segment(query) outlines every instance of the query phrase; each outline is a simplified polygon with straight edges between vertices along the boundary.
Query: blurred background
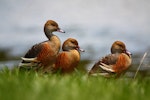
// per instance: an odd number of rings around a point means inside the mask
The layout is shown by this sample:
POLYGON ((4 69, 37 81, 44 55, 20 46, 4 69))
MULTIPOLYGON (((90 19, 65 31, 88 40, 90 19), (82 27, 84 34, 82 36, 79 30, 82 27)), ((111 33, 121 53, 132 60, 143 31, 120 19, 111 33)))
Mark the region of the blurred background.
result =
POLYGON ((73 0, 75 1, 69 0, 0 0, 0 67, 5 66, 13 67, 11 66, 16 65, 20 62, 20 57, 24 55, 31 46, 37 43, 47 40, 47 39, 43 33, 43 27, 46 21, 50 19, 54 20, 59 23, 60 28, 66 31, 66 34, 56 33, 55 34, 60 37, 62 42, 70 37, 75 38, 78 40, 80 47, 87 51, 81 54, 81 59, 90 61, 91 62, 86 66, 90 67, 100 58, 105 55, 110 53, 110 49, 111 45, 115 40, 119 40, 123 41, 126 45, 128 50, 132 53, 134 58, 133 62, 138 64, 142 57, 145 52, 149 53, 148 54, 145 59, 145 66, 150 68, 149 64, 150 62, 149 58, 150 42, 150 8, 149 3, 150 5, 150 0, 112 0, 114 1, 108 0, 73 0))

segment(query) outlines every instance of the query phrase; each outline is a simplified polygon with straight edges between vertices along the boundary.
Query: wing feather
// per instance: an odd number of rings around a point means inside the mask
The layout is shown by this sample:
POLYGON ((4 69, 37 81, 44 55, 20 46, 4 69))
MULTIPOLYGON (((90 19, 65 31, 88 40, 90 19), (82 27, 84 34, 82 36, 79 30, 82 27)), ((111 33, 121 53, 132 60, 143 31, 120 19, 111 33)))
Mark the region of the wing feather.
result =
MULTIPOLYGON (((43 46, 43 41, 42 43, 36 44, 35 45, 31 47, 31 50, 30 48, 26 54, 25 54, 24 58, 36 58, 37 56, 40 52, 41 51, 43 46)), ((22 63, 23 63, 27 62, 23 60, 22 63)))

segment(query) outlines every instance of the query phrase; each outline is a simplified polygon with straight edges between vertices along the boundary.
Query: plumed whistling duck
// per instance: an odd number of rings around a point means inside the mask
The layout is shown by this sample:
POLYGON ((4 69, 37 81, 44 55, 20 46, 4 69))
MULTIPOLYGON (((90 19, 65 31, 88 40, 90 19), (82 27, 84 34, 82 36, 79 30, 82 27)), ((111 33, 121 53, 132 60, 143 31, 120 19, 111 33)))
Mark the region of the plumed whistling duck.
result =
POLYGON ((48 66, 50 66, 55 63, 56 57, 58 55, 60 48, 61 44, 60 40, 57 36, 52 33, 56 31, 58 32, 65 33, 65 31, 61 30, 56 22, 52 20, 48 20, 45 24, 44 29, 45 35, 47 36, 48 40, 40 43, 38 44, 36 44, 30 49, 29 50, 25 55, 26 56, 22 57, 22 62, 18 65, 21 67, 26 67, 26 69, 28 65, 28 67, 32 67, 35 66, 36 68, 40 67, 44 68, 48 66))
POLYGON ((62 73, 69 73, 74 71, 74 70, 77 66, 80 60, 80 55, 79 51, 85 52, 84 51, 84 50, 79 48, 77 40, 72 38, 70 38, 66 40, 63 44, 62 49, 63 51, 60 53, 59 54, 56 61, 54 69, 56 71, 61 70, 62 73))
POLYGON ((131 53, 127 51, 126 47, 124 43, 120 41, 115 41, 112 45, 111 50, 111 54, 108 55, 104 57, 93 66, 89 73, 90 74, 94 75, 97 74, 107 77, 109 77, 113 76, 118 77, 122 74, 128 69, 131 64, 131 53))

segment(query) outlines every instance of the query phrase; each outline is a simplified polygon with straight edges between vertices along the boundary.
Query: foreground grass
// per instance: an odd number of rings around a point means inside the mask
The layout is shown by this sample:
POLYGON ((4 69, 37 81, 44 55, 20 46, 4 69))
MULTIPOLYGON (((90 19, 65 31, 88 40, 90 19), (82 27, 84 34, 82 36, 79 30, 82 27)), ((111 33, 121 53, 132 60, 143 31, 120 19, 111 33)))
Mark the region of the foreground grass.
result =
POLYGON ((136 80, 124 78, 116 79, 108 79, 101 77, 90 77, 84 73, 78 72, 76 72, 70 75, 64 75, 54 74, 56 75, 46 74, 44 75, 40 73, 31 72, 19 72, 19 70, 17 69, 13 69, 15 70, 11 71, 7 69, 4 69, 0 71, 0 100, 149 100, 150 96, 149 94, 150 92, 150 78, 143 78, 145 79, 140 78, 134 79, 136 80))

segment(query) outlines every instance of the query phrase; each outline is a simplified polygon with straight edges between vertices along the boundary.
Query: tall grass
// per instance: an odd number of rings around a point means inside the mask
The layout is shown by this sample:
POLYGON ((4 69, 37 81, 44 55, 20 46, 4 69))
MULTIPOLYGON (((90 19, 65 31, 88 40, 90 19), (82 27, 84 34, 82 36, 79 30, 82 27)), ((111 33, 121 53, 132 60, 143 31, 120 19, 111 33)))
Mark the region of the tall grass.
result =
POLYGON ((20 72, 17 68, 11 71, 6 68, 0 71, 0 100, 149 100, 150 96, 150 78, 141 78, 137 76, 138 77, 134 80, 129 78, 126 78, 122 77, 118 79, 109 79, 98 76, 97 77, 89 76, 86 73, 82 72, 75 72, 69 75, 51 74, 45 74, 33 72, 32 71, 26 72, 20 72))

